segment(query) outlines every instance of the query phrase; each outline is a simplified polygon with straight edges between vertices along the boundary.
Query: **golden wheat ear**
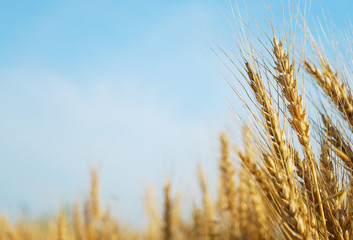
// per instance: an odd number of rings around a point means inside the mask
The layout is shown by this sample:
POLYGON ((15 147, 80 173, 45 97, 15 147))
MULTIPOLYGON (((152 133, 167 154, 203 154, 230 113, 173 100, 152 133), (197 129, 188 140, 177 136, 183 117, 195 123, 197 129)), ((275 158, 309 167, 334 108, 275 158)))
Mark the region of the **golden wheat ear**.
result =
POLYGON ((303 98, 302 94, 299 94, 298 87, 298 75, 294 71, 295 67, 293 62, 289 59, 289 55, 284 48, 281 42, 274 36, 273 41, 273 51, 275 64, 275 68, 278 74, 275 78, 282 91, 282 94, 286 100, 286 107, 291 117, 288 121, 297 135, 299 143, 302 145, 309 168, 316 196, 319 206, 323 230, 326 240, 328 236, 324 209, 322 204, 321 195, 322 191, 318 181, 317 173, 317 169, 315 165, 315 162, 310 143, 310 127, 306 108, 303 102, 303 98))
POLYGON ((346 136, 343 131, 333 124, 332 120, 327 115, 321 114, 321 116, 324 127, 325 132, 327 135, 328 140, 331 145, 330 147, 336 154, 344 163, 346 165, 346 169, 352 174, 353 168, 353 151, 351 146, 346 136))
POLYGON ((322 136, 323 138, 321 141, 320 167, 321 177, 322 175, 322 180, 321 184, 325 185, 326 194, 326 198, 324 202, 324 206, 326 211, 327 221, 326 225, 329 233, 334 233, 338 239, 344 239, 342 227, 339 223, 339 218, 337 214, 335 214, 339 212, 339 207, 336 201, 337 199, 333 197, 339 193, 338 182, 332 159, 331 151, 327 137, 328 136, 322 136))
POLYGON ((153 188, 149 187, 146 192, 145 197, 145 208, 149 219, 146 234, 145 233, 146 240, 160 239, 161 238, 162 222, 161 218, 155 197, 155 193, 153 188))
POLYGON ((98 178, 98 174, 97 170, 93 168, 91 171, 91 194, 90 198, 92 211, 92 215, 95 220, 99 219, 100 215, 99 200, 99 191, 98 178))
POLYGON ((83 240, 83 228, 82 219, 80 213, 80 211, 78 203, 75 203, 73 207, 73 210, 74 226, 75 240, 83 240))
POLYGON ((224 202, 220 203, 223 205, 223 209, 221 209, 221 213, 226 219, 225 223, 228 223, 228 229, 227 233, 231 239, 236 239, 239 235, 239 224, 237 216, 236 197, 236 186, 234 178, 235 176, 235 169, 231 160, 230 155, 229 141, 227 135, 223 132, 220 137, 221 143, 221 158, 219 162, 220 176, 220 194, 219 198, 224 202))
POLYGON ((0 219, 0 239, 17 240, 21 240, 20 235, 16 229, 11 225, 6 217, 2 216, 0 219))
POLYGON ((192 222, 190 237, 191 235, 192 239, 202 239, 206 236, 204 234, 203 223, 203 219, 201 211, 196 205, 194 205, 192 210, 192 214, 193 224, 192 222))
POLYGON ((63 209, 60 213, 58 223, 58 240, 66 240, 68 239, 67 230, 67 219, 66 214, 64 210, 63 209))
POLYGON ((340 81, 338 74, 333 72, 332 68, 322 59, 322 66, 323 72, 314 64, 309 62, 305 62, 305 67, 308 73, 314 78, 325 94, 335 105, 340 113, 341 113, 343 117, 347 122, 353 131, 353 101, 352 94, 347 91, 349 87, 345 81, 340 81))
POLYGON ((202 203, 203 207, 202 212, 202 217, 203 219, 201 227, 202 234, 202 238, 206 240, 214 240, 215 238, 215 230, 214 211, 214 207, 208 192, 205 176, 201 166, 199 166, 198 169, 199 181, 202 192, 202 203))
POLYGON ((165 186, 164 191, 164 218, 163 235, 163 239, 166 240, 173 240, 173 224, 172 222, 173 218, 172 213, 173 215, 173 206, 170 194, 170 182, 168 181, 165 186))

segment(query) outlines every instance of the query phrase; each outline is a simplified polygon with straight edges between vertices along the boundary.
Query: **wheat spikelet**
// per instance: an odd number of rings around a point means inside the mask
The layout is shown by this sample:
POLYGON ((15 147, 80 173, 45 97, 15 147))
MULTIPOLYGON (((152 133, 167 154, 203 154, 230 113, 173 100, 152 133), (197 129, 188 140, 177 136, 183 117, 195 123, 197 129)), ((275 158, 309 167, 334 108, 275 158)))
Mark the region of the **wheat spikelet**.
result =
POLYGON ((328 145, 328 141, 326 137, 322 142, 321 144, 320 165, 320 169, 325 185, 324 185, 329 195, 333 195, 333 194, 337 193, 338 189, 337 190, 338 181, 333 164, 329 146, 328 145))
POLYGON ((79 206, 76 202, 73 207, 74 226, 75 238, 75 240, 83 240, 82 223, 79 208, 79 206))
MULTIPOLYGON (((281 167, 287 171, 286 176, 291 176, 293 172, 293 162, 289 156, 289 152, 287 144, 285 142, 285 136, 283 130, 281 129, 278 117, 278 114, 276 110, 272 105, 271 99, 267 95, 266 89, 259 75, 254 70, 250 63, 246 62, 246 69, 248 76, 250 80, 250 85, 261 108, 261 113, 265 121, 266 129, 270 136, 271 142, 279 159, 281 160, 281 163, 277 166, 281 167)), ((289 178, 289 182, 292 188, 294 184, 289 178)))
MULTIPOLYGON (((306 231, 308 223, 307 222, 306 215, 303 211, 304 202, 294 184, 294 177, 291 169, 284 170, 281 166, 287 166, 287 163, 281 163, 276 156, 265 153, 263 153, 263 161, 267 174, 262 175, 264 179, 263 181, 269 181, 273 184, 268 186, 268 188, 262 188, 268 197, 277 207, 277 211, 280 217, 287 219, 288 224, 283 224, 283 231, 288 231, 289 226, 292 225, 296 228, 298 233, 302 236, 308 235, 306 231), (276 201, 272 199, 276 197, 276 201), (272 176, 269 179, 268 176, 272 176), (290 184, 292 181, 292 187, 290 184), (286 215, 286 217, 282 216, 286 215)), ((250 129, 245 126, 243 135, 244 143, 245 153, 238 152, 238 153, 246 167, 248 162, 253 162, 252 166, 255 164, 254 159, 253 152, 255 152, 255 147, 251 144, 250 129)), ((292 155, 288 156, 289 161, 294 162, 292 155)), ((255 174, 255 179, 259 178, 255 174)), ((287 145, 285 148, 289 148, 287 145)))
POLYGON ((172 219, 173 221, 172 210, 173 212, 172 205, 172 201, 170 195, 170 182, 168 181, 164 189, 164 220, 163 235, 163 239, 166 240, 172 240, 173 238, 173 234, 172 229, 173 231, 173 226, 172 219))
POLYGON ((0 221, 0 239, 5 239, 6 237, 6 231, 8 223, 6 218, 3 216, 1 216, 0 221))
POLYGON ((13 227, 9 227, 8 230, 8 239, 11 240, 20 240, 20 238, 17 232, 13 227))
POLYGON ((268 179, 264 172, 260 169, 258 169, 256 159, 250 156, 250 153, 255 150, 249 143, 249 134, 250 130, 246 125, 243 130, 244 134, 244 143, 245 153, 244 153, 239 149, 236 147, 234 147, 235 151, 238 155, 242 162, 244 167, 246 167, 255 178, 256 180, 259 184, 262 189, 266 194, 270 194, 270 188, 268 179))
POLYGON ((96 169, 92 169, 91 172, 91 200, 92 214, 94 219, 99 219, 100 214, 99 203, 99 191, 97 171, 96 169))
MULTIPOLYGON (((328 144, 328 139, 324 135, 325 139, 323 139, 321 144, 320 165, 320 170, 326 192, 328 196, 331 196, 337 194, 339 190, 337 187, 338 183, 338 179, 336 178, 333 164, 330 155, 330 150, 328 144)), ((338 213, 335 204, 335 199, 325 201, 325 214, 327 217, 327 224, 328 232, 334 234, 336 239, 344 239, 342 229, 339 222, 338 216, 334 213, 338 213)))
POLYGON ((112 225, 111 228, 112 226, 111 232, 112 230, 111 235, 111 240, 118 240, 120 239, 119 234, 119 229, 118 224, 114 221, 110 224, 112 225))
POLYGON ((0 220, 0 239, 16 240, 20 240, 20 237, 17 231, 11 225, 8 221, 6 217, 2 216, 0 220))
POLYGON ((228 140, 225 134, 221 134, 221 154, 222 152, 220 163, 220 168, 221 174, 220 179, 223 192, 224 190, 224 194, 226 197, 226 202, 227 206, 226 207, 230 212, 234 212, 235 210, 235 200, 234 202, 236 190, 234 179, 234 168, 232 163, 230 159, 229 145, 228 140))
POLYGON ((58 226, 58 235, 57 239, 60 240, 67 240, 67 227, 66 216, 65 211, 62 210, 60 213, 59 217, 58 226))
POLYGON ((91 205, 89 201, 86 201, 84 205, 84 222, 85 234, 85 238, 88 240, 94 240, 94 232, 92 220, 93 219, 92 214, 92 210, 91 205))
MULTIPOLYGON (((259 183, 267 181, 271 182, 271 186, 267 184, 267 188, 262 188, 271 202, 275 204, 278 216, 281 218, 287 219, 282 226, 282 230, 290 234, 294 235, 298 234, 303 237, 309 235, 308 230, 308 220, 303 210, 303 200, 299 194, 298 196, 298 191, 295 187, 293 174, 289 176, 287 175, 288 171, 286 171, 281 167, 277 157, 263 152, 263 163, 268 174, 263 175, 263 180, 258 180, 257 174, 252 174, 259 183), (291 226, 296 229, 297 233, 292 233, 291 226), (289 181, 293 183, 292 187, 290 186, 289 181), (266 176, 272 176, 269 178, 266 176), (291 180, 287 179, 291 178, 291 180)), ((250 143, 249 129, 245 126, 243 135, 245 152, 244 154, 239 150, 236 150, 245 167, 250 166, 255 164, 252 154, 254 151, 254 147, 250 143), (252 162, 252 164, 248 163, 252 162)), ((251 173, 254 170, 250 170, 251 173)), ((251 169, 255 167, 250 167, 251 169)))
POLYGON ((305 66, 308 73, 313 77, 324 92, 331 100, 337 107, 337 109, 341 112, 345 119, 349 124, 352 130, 353 128, 353 100, 351 95, 347 93, 346 86, 345 82, 341 83, 337 73, 333 73, 331 67, 323 60, 320 62, 322 63, 323 73, 320 70, 314 63, 305 62, 305 66))
POLYGON ((193 211, 192 209, 193 216, 193 222, 191 235, 192 239, 204 239, 203 227, 202 220, 202 215, 200 210, 195 206, 193 206, 193 211))
POLYGON ((144 204, 145 202, 145 208, 149 219, 146 237, 147 240, 160 239, 161 237, 161 232, 162 226, 160 216, 159 216, 156 204, 155 195, 152 188, 148 188, 145 195, 145 199, 144 204))
MULTIPOLYGON (((257 101, 261 107, 261 113, 265 121, 266 129, 269 135, 269 140, 274 149, 276 156, 275 158, 271 158, 271 164, 265 164, 269 173, 278 182, 274 182, 275 187, 279 190, 283 191, 282 196, 286 201, 290 198, 292 202, 298 198, 293 174, 294 172, 294 158, 290 154, 290 149, 286 142, 283 130, 281 129, 277 111, 272 105, 271 99, 268 96, 262 80, 258 74, 253 69, 250 63, 246 62, 246 70, 250 81, 250 85, 256 97, 257 101)), ((255 161, 251 157, 241 154, 238 150, 238 155, 253 174, 262 187, 265 192, 269 192, 266 181, 266 178, 262 172, 256 169, 255 161)), ((249 139, 248 133, 244 133, 244 140, 249 139)), ((245 144, 245 150, 250 148, 249 144, 245 144)), ((288 209, 291 206, 296 206, 296 204, 292 203, 288 205, 288 209)))
POLYGON ((221 159, 219 164, 220 170, 220 179, 221 193, 224 197, 224 203, 225 209, 222 209, 222 211, 226 210, 227 211, 226 215, 228 216, 229 228, 229 234, 231 239, 236 239, 238 234, 238 227, 239 229, 238 222, 236 216, 237 209, 235 200, 236 194, 236 187, 234 179, 234 169, 233 164, 230 158, 230 154, 228 138, 224 132, 220 137, 221 141, 221 159))
POLYGON ((103 239, 102 240, 106 239, 113 240, 117 240, 119 237, 118 227, 117 222, 113 219, 112 218, 110 214, 110 210, 109 207, 108 207, 102 216, 102 220, 100 230, 99 239, 103 239))
POLYGON ((281 227, 284 232, 288 232, 287 234, 293 235, 300 238, 310 239, 310 234, 308 230, 308 222, 307 215, 305 212, 305 207, 304 202, 296 192, 295 193, 290 191, 289 184, 284 180, 283 173, 276 172, 273 157, 267 154, 264 154, 264 162, 270 174, 276 177, 276 182, 274 182, 274 188, 273 193, 276 197, 278 199, 279 205, 275 204, 276 211, 278 212, 280 218, 287 219, 281 227), (296 229, 296 233, 289 229, 292 228, 296 229))
POLYGON ((250 210, 252 206, 249 203, 252 201, 249 201, 250 194, 249 193, 249 188, 248 181, 245 170, 243 169, 242 169, 239 175, 240 179, 240 182, 238 190, 239 201, 238 208, 238 213, 240 232, 240 238, 245 239, 246 239, 250 238, 249 233, 249 227, 251 227, 251 221, 250 219, 251 215, 250 210))
POLYGON ((256 186, 254 180, 253 182, 251 178, 247 178, 249 179, 249 193, 253 208, 254 214, 254 223, 252 224, 256 229, 252 231, 252 239, 256 239, 269 240, 273 238, 274 234, 272 235, 274 227, 271 223, 271 221, 269 217, 268 216, 270 215, 270 211, 265 207, 264 201, 263 194, 256 186))
POLYGON ((343 135, 336 126, 334 126, 332 122, 328 117, 321 114, 322 120, 323 123, 327 133, 329 142, 331 143, 333 147, 332 148, 334 151, 342 160, 346 165, 350 171, 353 170, 353 165, 352 161, 353 157, 353 152, 351 147, 346 140, 343 135))
POLYGON ((205 179, 204 174, 201 167, 199 166, 198 170, 199 176, 199 181, 202 192, 203 213, 203 218, 204 222, 203 227, 203 239, 208 240, 214 240, 215 238, 214 209, 210 197, 208 193, 207 187, 205 179))
POLYGON ((286 107, 292 118, 288 120, 297 134, 299 142, 303 147, 309 166, 320 210, 321 217, 325 238, 328 239, 327 234, 326 221, 321 198, 314 160, 310 144, 310 130, 307 113, 305 108, 303 105, 302 95, 298 94, 298 87, 297 78, 294 72, 294 65, 290 63, 289 56, 285 51, 281 42, 278 41, 276 37, 273 38, 273 51, 275 58, 275 68, 279 73, 276 79, 277 83, 281 86, 283 96, 287 101, 286 107))

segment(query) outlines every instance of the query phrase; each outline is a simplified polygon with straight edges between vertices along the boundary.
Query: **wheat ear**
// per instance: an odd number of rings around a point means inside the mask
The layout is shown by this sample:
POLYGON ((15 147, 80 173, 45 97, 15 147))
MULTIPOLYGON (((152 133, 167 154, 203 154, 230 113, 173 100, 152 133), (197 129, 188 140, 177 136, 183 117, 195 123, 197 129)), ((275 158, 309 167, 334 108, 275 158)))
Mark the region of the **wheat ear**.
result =
POLYGON ((74 226, 75 238, 75 240, 83 240, 82 222, 79 210, 79 206, 76 202, 73 207, 74 226))
POLYGON ((204 223, 204 229, 205 231, 203 239, 207 240, 214 240, 215 238, 215 233, 214 214, 214 208, 211 201, 207 188, 206 182, 202 168, 199 166, 198 172, 199 174, 199 181, 202 192, 203 213, 204 223))
POLYGON ((351 95, 347 93, 346 87, 345 83, 340 81, 337 73, 333 73, 333 72, 330 66, 322 60, 323 74, 320 70, 314 63, 305 62, 305 66, 308 73, 313 77, 324 92, 331 100, 337 107, 337 108, 342 114, 352 129, 353 129, 353 100, 351 95))
POLYGON ((303 148, 308 162, 314 185, 318 201, 321 217, 323 228, 324 228, 325 238, 328 239, 327 233, 326 222, 323 206, 320 193, 320 190, 316 174, 316 170, 313 156, 311 151, 310 140, 310 128, 307 113, 305 107, 303 107, 303 102, 302 95, 298 93, 298 88, 297 77, 294 72, 294 65, 290 63, 289 56, 285 51, 281 42, 278 41, 276 37, 273 38, 273 51, 275 58, 275 68, 279 74, 275 79, 280 86, 284 97, 287 101, 286 107, 292 118, 288 120, 297 134, 298 139, 303 148))
POLYGON ((246 70, 250 81, 249 83, 255 95, 256 99, 260 106, 261 113, 265 121, 265 125, 270 137, 270 140, 274 148, 278 158, 282 162, 279 162, 278 167, 280 167, 286 171, 286 176, 291 188, 294 189, 294 182, 292 176, 293 176, 294 164, 292 160, 289 156, 289 152, 284 133, 280 126, 278 114, 276 110, 273 106, 271 100, 268 96, 263 81, 260 77, 254 70, 250 63, 246 63, 246 70))
POLYGON ((94 219, 98 219, 100 217, 99 200, 99 193, 98 178, 98 174, 96 169, 92 169, 91 174, 91 204, 93 217, 94 219))
POLYGON ((164 216, 163 239, 166 240, 171 240, 173 239, 172 228, 173 230, 172 221, 172 217, 173 219, 172 212, 172 202, 170 194, 170 182, 168 181, 164 189, 164 216))
POLYGON ((58 238, 56 239, 61 240, 67 240, 67 230, 66 215, 64 211, 62 210, 60 213, 58 224, 58 238))
POLYGON ((352 164, 353 156, 353 151, 351 147, 340 131, 332 122, 329 117, 328 117, 323 114, 321 114, 322 120, 328 136, 327 136, 329 141, 332 145, 332 148, 336 154, 340 157, 347 167, 350 173, 352 174, 353 170, 353 162, 352 164))
POLYGON ((220 173, 220 178, 222 193, 220 193, 224 195, 224 199, 226 204, 226 211, 227 209, 230 217, 229 221, 230 225, 229 230, 230 238, 233 239, 237 238, 238 234, 238 222, 236 216, 236 210, 237 212, 235 197, 236 199, 236 185, 234 179, 234 167, 232 162, 230 158, 230 152, 228 139, 225 133, 223 133, 220 138, 221 140, 221 152, 220 169, 221 175, 220 173))

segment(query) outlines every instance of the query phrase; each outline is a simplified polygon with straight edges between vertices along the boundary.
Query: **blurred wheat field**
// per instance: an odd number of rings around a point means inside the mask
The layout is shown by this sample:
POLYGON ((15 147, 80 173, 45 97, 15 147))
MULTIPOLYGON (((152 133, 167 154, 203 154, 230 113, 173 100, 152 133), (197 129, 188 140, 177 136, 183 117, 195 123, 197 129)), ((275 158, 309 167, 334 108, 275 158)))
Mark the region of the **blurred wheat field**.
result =
POLYGON ((218 183, 217 196, 211 196, 207 177, 200 166, 198 173, 202 204, 194 204, 187 219, 181 213, 179 200, 173 196, 172 182, 166 182, 163 192, 163 205, 156 207, 152 197, 144 199, 149 221, 146 229, 135 229, 124 225, 112 215, 108 207, 101 206, 99 199, 99 183, 97 171, 93 169, 91 173, 91 187, 90 196, 84 203, 73 203, 71 211, 59 210, 57 217, 43 222, 33 222, 20 221, 13 224, 3 215, 0 221, 0 240, 38 240, 42 239, 73 240, 116 240, 120 239, 175 240, 191 239, 208 240, 267 239, 353 239, 353 188, 353 152, 351 136, 353 129, 353 98, 349 83, 352 79, 353 67, 353 56, 350 41, 346 52, 335 52, 331 55, 317 43, 303 21, 303 34, 296 35, 296 26, 301 21, 292 16, 299 13, 294 13, 284 25, 289 27, 284 34, 276 33, 275 24, 270 21, 271 30, 267 32, 260 28, 254 31, 235 14, 239 18, 237 25, 236 48, 233 52, 217 42, 215 46, 216 55, 224 64, 231 74, 232 79, 226 79, 249 112, 253 120, 236 127, 242 131, 241 146, 235 145, 229 139, 229 133, 221 133, 219 141, 220 156, 218 160, 218 183), (305 91, 308 84, 313 84, 309 97, 305 91), (241 87, 236 88, 233 82, 239 83, 241 87))

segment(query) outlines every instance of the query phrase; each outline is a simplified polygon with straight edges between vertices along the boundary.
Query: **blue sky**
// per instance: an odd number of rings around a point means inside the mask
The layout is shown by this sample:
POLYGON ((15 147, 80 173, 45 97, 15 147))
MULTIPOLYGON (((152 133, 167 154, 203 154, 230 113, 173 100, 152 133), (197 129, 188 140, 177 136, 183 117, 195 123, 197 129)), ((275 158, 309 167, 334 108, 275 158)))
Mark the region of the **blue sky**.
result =
MULTIPOLYGON (((214 161, 218 156, 218 132, 228 127, 229 100, 234 97, 226 83, 211 63, 216 60, 206 43, 204 30, 216 33, 215 29, 228 31, 222 12, 229 10, 226 1, 65 1, 0 1, 0 197, 0 211, 17 217, 23 208, 28 205, 31 213, 51 212, 59 207, 76 199, 81 201, 89 188, 89 168, 96 165, 100 175, 103 201, 111 206, 118 214, 128 218, 132 223, 141 217, 143 193, 148 184, 156 185, 157 192, 161 192, 162 183, 169 177, 175 182, 175 188, 184 185, 184 191, 193 198, 196 185, 188 184, 193 178, 197 162, 201 161, 207 164, 209 173, 216 167, 214 161), (112 200, 112 196, 117 196, 118 200, 112 200)), ((313 17, 321 14, 321 8, 330 12, 331 19, 339 26, 343 25, 353 5, 351 1, 314 1, 310 12, 313 17)), ((256 0, 246 2, 257 13, 266 14, 256 0)), ((274 11, 280 13, 280 1, 269 1, 274 11)))

